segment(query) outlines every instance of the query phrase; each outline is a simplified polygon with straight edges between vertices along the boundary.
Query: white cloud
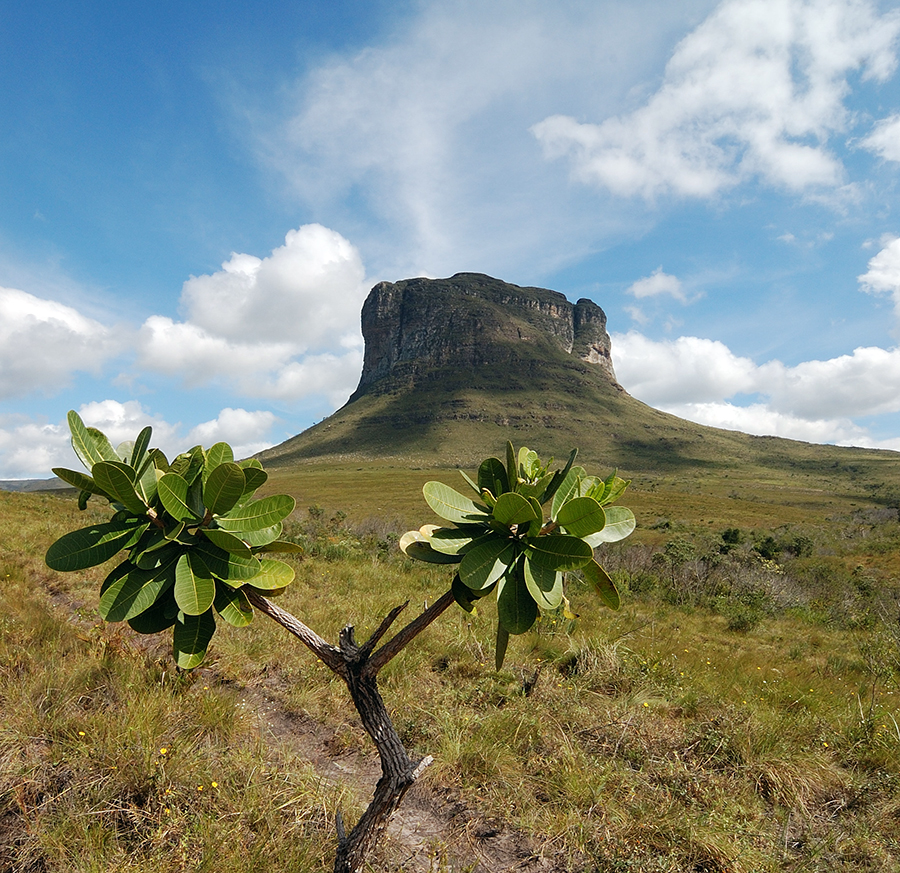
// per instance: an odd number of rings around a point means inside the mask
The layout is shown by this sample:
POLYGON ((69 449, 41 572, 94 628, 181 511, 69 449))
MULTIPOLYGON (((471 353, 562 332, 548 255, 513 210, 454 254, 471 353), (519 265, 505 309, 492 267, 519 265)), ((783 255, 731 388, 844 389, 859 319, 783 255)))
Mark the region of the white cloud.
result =
POLYGON ((0 398, 21 396, 36 389, 51 392, 64 387, 75 371, 98 373, 104 362, 119 350, 119 344, 109 328, 81 314, 74 308, 15 289, 0 288, 0 398))
POLYGON ((726 0, 675 48, 659 89, 640 108, 597 124, 583 123, 568 115, 553 115, 531 128, 549 158, 570 157, 575 178, 622 196, 638 195, 650 200, 662 194, 707 198, 754 176, 777 188, 798 192, 841 186, 845 177, 842 163, 826 148, 829 137, 846 131, 852 120, 843 102, 849 92, 848 76, 861 71, 863 78, 883 80, 895 70, 894 44, 900 31, 900 16, 895 9, 881 16, 870 0, 726 0))
POLYGON ((756 391, 754 377, 756 368, 751 359, 735 356, 722 342, 694 337, 683 337, 670 341, 656 342, 635 331, 624 334, 613 334, 613 359, 619 381, 634 396, 652 405, 667 407, 671 404, 715 401, 741 393, 756 391))
POLYGON ((867 431, 846 418, 822 419, 811 420, 775 411, 763 404, 740 406, 724 402, 712 403, 698 403, 673 405, 665 410, 682 418, 705 425, 757 435, 775 436, 810 442, 874 447, 875 442, 867 431))
MULTIPOLYGON (((215 419, 196 425, 185 434, 180 423, 171 423, 147 410, 141 403, 132 400, 123 402, 108 399, 82 405, 77 410, 85 423, 103 431, 115 446, 127 440, 133 440, 146 425, 154 428, 150 444, 159 448, 170 458, 196 444, 207 446, 219 441, 229 442, 237 458, 246 457, 272 445, 270 433, 277 420, 272 412, 224 408, 215 419)), ((0 479, 31 478, 48 478, 54 466, 82 471, 83 467, 71 448, 69 430, 65 420, 52 424, 34 421, 23 415, 0 416, 0 479)))
POLYGON ((364 267, 356 249, 341 235, 319 225, 307 225, 287 233, 285 243, 266 258, 234 253, 218 273, 189 279, 184 285, 181 304, 188 318, 181 323, 160 315, 147 319, 138 335, 138 367, 180 377, 187 386, 198 386, 217 381, 246 396, 295 400, 315 395, 328 395, 336 406, 345 401, 358 382, 362 361, 359 320, 361 307, 367 292, 364 267))
POLYGON ((236 458, 248 457, 272 445, 271 439, 266 438, 276 421, 276 416, 268 411, 249 411, 242 409, 224 408, 215 419, 197 425, 188 432, 185 442, 188 446, 198 444, 208 447, 220 441, 228 442, 232 447, 236 458))
POLYGON ((878 123, 872 133, 861 141, 862 146, 874 152, 884 159, 892 161, 900 161, 900 114, 894 114, 878 123))
POLYGON ((366 295, 365 270, 357 251, 341 234, 313 223, 288 232, 284 244, 264 259, 245 254, 234 254, 219 273, 190 278, 184 285, 181 302, 190 322, 214 335, 239 343, 286 343, 297 349, 332 347, 348 332, 358 332, 359 312, 366 295))
POLYGON ((527 129, 561 104, 603 114, 615 111, 634 82, 653 71, 673 31, 680 32, 711 6, 711 0, 644 0, 639 4, 559 0, 551 5, 537 0, 432 0, 418 4, 383 41, 351 54, 334 55, 308 72, 296 84, 289 106, 264 129, 257 114, 238 107, 240 116, 255 115, 256 143, 262 160, 287 178, 292 189, 331 225, 343 227, 363 249, 370 268, 383 275, 445 275, 467 268, 527 280, 539 269, 546 270, 590 250, 597 237, 637 225, 638 217, 597 214, 595 197, 566 187, 556 172, 548 171, 527 129))
POLYGON ((852 419, 900 411, 900 349, 856 348, 853 353, 822 361, 809 361, 790 367, 776 360, 757 365, 749 358, 735 355, 721 342, 688 336, 668 341, 654 341, 637 332, 613 335, 613 357, 619 382, 637 398, 653 406, 700 423, 743 430, 757 434, 770 434, 814 441, 876 445, 863 428, 853 424, 852 419), (761 398, 746 406, 731 401, 741 395, 761 398))
POLYGON ((868 271, 857 278, 865 292, 876 294, 887 293, 892 297, 896 311, 900 316, 900 238, 886 237, 882 239, 882 249, 868 262, 868 271))
POLYGON ((664 273, 661 266, 649 276, 638 280, 629 287, 626 292, 639 299, 667 294, 682 302, 686 302, 686 297, 683 290, 681 281, 676 276, 664 273))

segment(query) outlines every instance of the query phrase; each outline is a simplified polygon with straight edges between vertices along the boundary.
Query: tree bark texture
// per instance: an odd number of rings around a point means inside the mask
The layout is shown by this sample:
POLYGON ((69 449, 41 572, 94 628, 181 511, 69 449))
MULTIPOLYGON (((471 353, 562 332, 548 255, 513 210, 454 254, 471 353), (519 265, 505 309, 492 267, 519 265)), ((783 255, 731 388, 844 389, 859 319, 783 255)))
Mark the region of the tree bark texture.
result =
POLYGON ((345 830, 340 812, 336 822, 338 843, 333 873, 362 873, 366 859, 382 841, 389 821, 410 788, 433 759, 429 756, 415 762, 410 758, 397 733, 377 686, 377 672, 455 601, 449 591, 379 648, 374 649, 406 604, 397 607, 388 614, 367 642, 360 646, 355 643, 353 626, 348 625, 341 631, 339 648, 329 644, 292 615, 256 593, 248 592, 248 598, 253 605, 298 638, 345 682, 364 728, 373 740, 380 758, 382 774, 376 785, 372 801, 348 835, 345 830))

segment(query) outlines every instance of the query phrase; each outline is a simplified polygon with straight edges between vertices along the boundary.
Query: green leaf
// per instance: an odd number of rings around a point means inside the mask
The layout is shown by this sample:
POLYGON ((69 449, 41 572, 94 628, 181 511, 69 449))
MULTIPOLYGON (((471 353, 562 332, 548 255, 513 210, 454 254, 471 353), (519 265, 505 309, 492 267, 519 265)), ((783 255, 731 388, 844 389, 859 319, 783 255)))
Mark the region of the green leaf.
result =
POLYGON ((533 626, 538 614, 538 607, 528 589, 521 566, 517 566, 514 571, 505 576, 498 584, 498 597, 497 601, 498 619, 500 623, 509 634, 520 634, 525 632, 533 626))
POLYGON ((212 610, 211 609, 199 616, 183 615, 183 622, 176 622, 173 634, 173 654, 178 667, 185 669, 191 669, 202 662, 211 639, 214 634, 216 625, 212 610))
POLYGON ((431 480, 423 488, 423 495, 430 508, 440 517, 453 522, 462 523, 486 519, 485 508, 466 497, 445 484, 431 480))
POLYGON ((226 622, 236 627, 243 627, 251 623, 254 617, 253 610, 245 594, 240 589, 234 589, 223 583, 218 583, 216 589, 216 595, 214 603, 215 609, 226 622))
POLYGON ((459 555, 461 551, 471 544, 476 537, 484 534, 484 529, 479 527, 473 530, 471 525, 467 529, 438 527, 434 525, 424 525, 419 531, 425 538, 434 550, 449 555, 459 555))
POLYGON ((481 491, 478 486, 464 471, 460 469, 459 471, 461 475, 467 483, 472 487, 476 494, 481 494, 481 491))
POLYGON ((126 464, 119 462, 102 461, 95 464, 92 469, 92 473, 94 480, 100 488, 132 512, 138 514, 146 513, 148 508, 136 492, 134 485, 135 470, 126 464))
POLYGON ((497 500, 493 510, 494 519, 504 525, 510 526, 534 521, 536 517, 534 508, 527 498, 515 492, 508 492, 501 495, 497 500))
POLYGON ((204 485, 213 471, 220 465, 234 463, 234 456, 233 451, 230 445, 224 442, 218 442, 206 450, 205 454, 203 474, 204 485))
POLYGON ((579 466, 572 466, 558 487, 554 496, 551 506, 551 518, 555 520, 560 509, 571 497, 578 496, 579 487, 579 483, 585 474, 585 469, 579 466))
POLYGON ((451 584, 451 592, 457 604, 467 612, 475 614, 475 603, 479 600, 491 594, 496 586, 494 585, 479 591, 475 591, 464 584, 457 573, 454 577, 451 584))
POLYGON ((551 535, 528 538, 526 552, 530 560, 535 566, 553 570, 564 571, 576 569, 582 566, 593 557, 593 551, 589 545, 577 537, 561 535, 551 535))
POLYGON ((102 460, 111 461, 121 461, 120 457, 105 434, 95 427, 88 427, 87 430, 94 443, 97 451, 100 455, 102 460))
POLYGON ((408 557, 425 562, 439 564, 446 564, 459 563, 462 557, 437 551, 433 549, 427 538, 419 531, 409 531, 400 538, 399 547, 408 557))
POLYGON ((172 462, 169 468, 170 472, 180 475, 189 485, 193 483, 203 470, 205 459, 202 447, 198 445, 193 447, 186 452, 179 454, 172 462))
POLYGON ((636 522, 633 512, 625 507, 613 506, 608 506, 604 509, 606 516, 606 524, 603 530, 584 538, 593 548, 602 543, 616 542, 625 538, 633 532, 636 526, 636 522))
POLYGON ((164 531, 155 527, 149 527, 131 549, 128 559, 137 565, 139 557, 147 552, 151 553, 165 546, 170 544, 165 535, 164 531))
POLYGON ((146 426, 140 432, 133 445, 132 453, 130 459, 130 464, 135 470, 139 470, 143 461, 148 448, 152 433, 152 427, 146 426))
POLYGON ((260 569, 260 562, 255 556, 247 557, 230 553, 208 541, 202 537, 198 537, 196 544, 193 549, 200 557, 213 576, 229 583, 240 583, 256 576, 260 569))
POLYGON ((143 634, 152 634, 160 632, 173 626, 176 620, 177 608, 173 609, 174 601, 170 594, 165 594, 143 612, 127 620, 130 627, 137 632, 143 634))
POLYGON ((240 531, 240 538, 253 548, 258 549, 276 541, 283 531, 283 524, 280 522, 277 524, 259 531, 240 531))
POLYGON ((233 532, 238 531, 258 531, 272 526, 281 521, 291 514, 295 507, 295 499, 287 495, 274 495, 250 502, 234 509, 229 513, 218 517, 217 521, 220 527, 233 532))
POLYGON ((264 470, 254 467, 242 467, 245 478, 245 487, 239 503, 243 503, 252 496, 259 487, 267 481, 268 475, 264 470))
POLYGON ((209 473, 204 489, 204 501, 208 510, 214 515, 221 515, 227 513, 237 504, 244 492, 246 485, 246 480, 243 470, 232 462, 220 464, 209 473))
POLYGON ((554 473, 548 473, 534 482, 519 483, 516 492, 527 498, 538 498, 544 494, 553 477, 554 473))
POLYGON ((158 495, 166 512, 177 521, 188 520, 198 520, 198 516, 193 512, 187 502, 189 483, 177 473, 169 471, 160 477, 158 483, 158 495))
POLYGON ((52 471, 58 478, 82 491, 86 491, 91 494, 109 498, 109 495, 100 488, 91 477, 78 471, 73 471, 63 468, 53 468, 52 471))
POLYGON ((129 548, 136 543, 149 524, 145 518, 128 518, 123 520, 115 520, 74 531, 63 536, 50 546, 45 559, 48 566, 52 569, 63 572, 75 571, 102 564, 121 550, 129 548))
POLYGON ((509 640, 509 634, 498 619, 496 638, 495 661, 495 667, 498 672, 502 667, 507 649, 509 640))
POLYGON ((543 509, 537 498, 533 497, 529 497, 528 500, 534 510, 535 518, 529 526, 529 529, 527 533, 530 536, 538 536, 543 524, 543 509))
POLYGON ((158 492, 158 484, 157 469, 154 463, 156 450, 151 450, 146 456, 138 471, 135 483, 135 489, 139 495, 148 506, 156 499, 158 492))
POLYGON ((483 461, 479 468, 477 476, 477 490, 480 494, 485 488, 497 497, 511 490, 508 476, 505 466, 499 459, 491 457, 483 461))
POLYGON ((276 540, 254 548, 254 554, 259 553, 286 553, 303 554, 305 550, 302 546, 296 543, 288 541, 276 540))
POLYGON ((295 572, 291 566, 282 561, 271 559, 260 559, 260 572, 253 577, 250 583, 253 588, 263 591, 273 591, 285 588, 294 580, 295 572))
POLYGON ((539 497, 540 504, 543 504, 553 499, 557 490, 569 472, 578 453, 578 448, 571 450, 567 463, 564 468, 555 472, 543 495, 539 497))
POLYGON ((230 553, 247 557, 252 557, 252 553, 248 544, 234 534, 220 529, 208 528, 201 528, 201 533, 211 542, 220 548, 230 553))
POLYGON ((621 496, 627 488, 631 480, 623 480, 614 473, 605 481, 605 491, 601 503, 605 505, 613 502, 621 496))
POLYGON ((535 478, 540 468, 540 459, 536 452, 523 446, 519 449, 518 458, 519 476, 527 481, 535 478))
POLYGON ((518 554, 517 542, 506 537, 492 536, 486 541, 468 550, 462 559, 459 569, 460 578, 469 587, 476 590, 485 588, 497 581, 514 562, 518 554))
POLYGON ((614 610, 618 610, 620 606, 620 600, 618 592, 612 580, 606 572, 594 559, 581 567, 584 578, 594 587, 604 604, 614 610))
POLYGON ((563 589, 562 580, 562 574, 558 571, 537 566, 526 555, 523 564, 524 577, 528 589, 532 597, 540 609, 551 610, 558 608, 562 600, 563 589))
POLYGON ((212 605, 215 597, 215 583, 211 573, 199 556, 193 550, 181 555, 176 564, 174 594, 175 600, 181 610, 187 615, 196 616, 206 612, 212 605))
POLYGON ((603 509, 597 501, 590 497, 577 497, 570 500, 563 505, 557 515, 556 520, 569 534, 580 538, 588 536, 602 530, 606 523, 606 517, 603 509))
POLYGON ((104 590, 99 602, 99 614, 107 621, 114 622, 131 619, 143 612, 156 602, 160 595, 175 583, 175 560, 150 570, 143 570, 135 566, 124 575, 118 578, 104 590))
POLYGON ((507 478, 510 490, 515 490, 518 482, 518 468, 515 450, 511 441, 507 441, 506 448, 506 460, 507 478))
POLYGON ((91 470, 94 464, 103 460, 103 456, 99 451, 93 438, 79 415, 73 410, 69 410, 67 419, 71 435, 71 440, 74 451, 87 469, 91 470))

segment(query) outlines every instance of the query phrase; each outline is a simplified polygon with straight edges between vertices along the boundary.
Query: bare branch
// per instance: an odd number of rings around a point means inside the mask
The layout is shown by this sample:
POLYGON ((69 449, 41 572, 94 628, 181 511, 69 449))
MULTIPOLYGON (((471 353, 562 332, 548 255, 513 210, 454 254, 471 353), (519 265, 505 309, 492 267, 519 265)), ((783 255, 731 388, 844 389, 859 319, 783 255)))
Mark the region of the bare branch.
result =
POLYGON ((434 621, 451 605, 455 602, 452 590, 448 590, 445 594, 401 630, 370 657, 363 668, 364 673, 374 675, 420 633, 434 621))
POLYGON ((366 642, 359 648, 359 656, 361 660, 367 658, 384 635, 399 615, 408 606, 409 600, 394 608, 382 621, 378 627, 366 642))
POLYGON ((243 589, 250 603, 260 611, 268 616, 296 637, 332 670, 343 678, 347 676, 347 667, 339 649, 327 642, 293 615, 282 609, 258 593, 249 590, 243 589))

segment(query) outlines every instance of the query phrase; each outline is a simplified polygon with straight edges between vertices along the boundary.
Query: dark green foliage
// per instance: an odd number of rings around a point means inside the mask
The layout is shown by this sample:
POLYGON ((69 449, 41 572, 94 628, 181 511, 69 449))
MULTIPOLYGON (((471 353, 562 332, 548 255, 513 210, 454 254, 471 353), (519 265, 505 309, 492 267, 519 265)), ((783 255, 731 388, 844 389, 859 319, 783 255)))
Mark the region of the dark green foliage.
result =
POLYGON ((588 475, 583 467, 573 466, 577 451, 572 451, 564 468, 551 472, 535 452, 523 447, 516 453, 511 443, 507 443, 506 462, 490 457, 480 464, 476 481, 462 473, 479 498, 472 500, 440 482, 427 482, 422 492, 432 511, 455 526, 426 525, 401 537, 400 547, 408 556, 431 563, 460 565, 451 587, 456 601, 464 610, 472 612, 478 599, 496 593, 498 619, 496 661, 498 670, 502 664, 510 634, 522 634, 532 628, 541 610, 569 609, 563 590, 565 572, 579 570, 606 605, 617 610, 620 598, 613 581, 593 557, 594 546, 621 540, 634 531, 635 519, 630 510, 610 505, 623 493, 628 484, 614 473, 604 480, 588 475), (550 518, 544 519, 546 505, 550 518))
POLYGON ((127 442, 114 449, 103 433, 87 427, 73 410, 68 417, 73 447, 92 475, 56 468, 53 473, 80 490, 79 507, 84 509, 92 495, 107 499, 114 513, 111 521, 68 533, 48 548, 45 561, 53 570, 74 571, 101 564, 125 550, 127 555, 109 574, 101 586, 99 612, 107 621, 126 621, 139 633, 154 633, 173 627, 174 656, 179 667, 189 669, 201 663, 216 627, 215 614, 231 625, 244 626, 253 618, 242 587, 270 595, 280 593, 295 577, 290 565, 264 556, 267 552, 301 550, 295 544, 281 541, 282 523, 294 510, 294 499, 280 494, 254 501, 253 493, 268 479, 259 462, 252 459, 235 463, 231 446, 219 442, 206 451, 198 445, 168 463, 162 452, 149 447, 151 428, 145 428, 134 442, 127 442))

